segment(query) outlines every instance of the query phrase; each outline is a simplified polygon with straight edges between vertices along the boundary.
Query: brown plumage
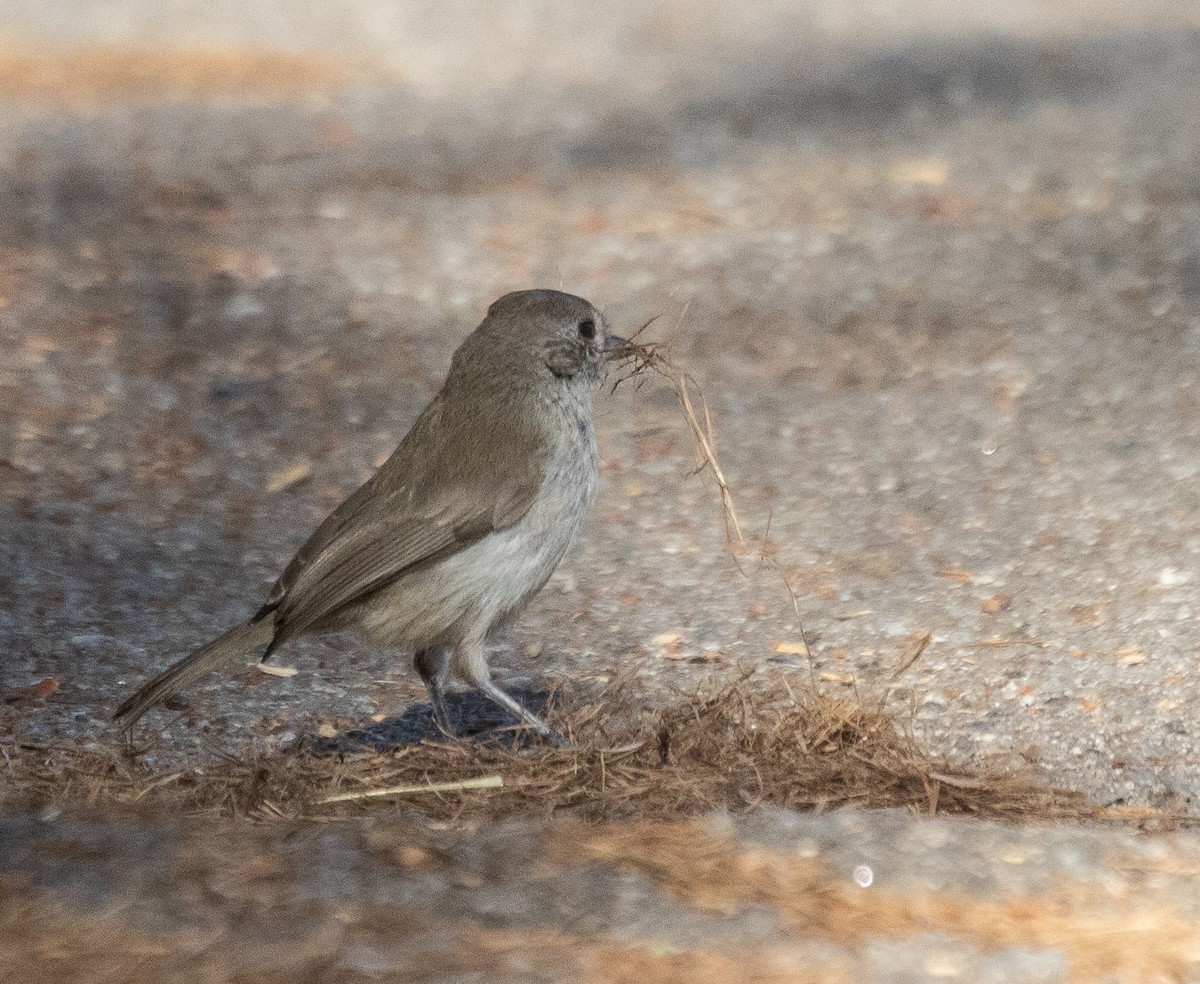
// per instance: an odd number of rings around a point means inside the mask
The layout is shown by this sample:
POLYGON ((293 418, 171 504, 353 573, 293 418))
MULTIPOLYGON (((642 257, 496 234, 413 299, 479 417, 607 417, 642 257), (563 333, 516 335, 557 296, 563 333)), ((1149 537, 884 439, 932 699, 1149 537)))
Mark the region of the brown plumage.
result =
POLYGON ((129 723, 210 671, 243 661, 262 648, 264 660, 283 642, 304 632, 351 628, 382 644, 413 648, 415 666, 426 683, 439 727, 451 730, 442 691, 451 674, 474 686, 544 734, 554 737, 550 728, 491 682, 482 643, 494 625, 515 616, 545 583, 576 536, 596 487, 597 461, 592 419, 592 392, 614 343, 599 312, 584 299, 555 291, 535 290, 504 295, 490 307, 486 318, 456 351, 446 382, 384 465, 320 525, 289 563, 254 618, 201 647, 138 690, 115 713, 129 723))

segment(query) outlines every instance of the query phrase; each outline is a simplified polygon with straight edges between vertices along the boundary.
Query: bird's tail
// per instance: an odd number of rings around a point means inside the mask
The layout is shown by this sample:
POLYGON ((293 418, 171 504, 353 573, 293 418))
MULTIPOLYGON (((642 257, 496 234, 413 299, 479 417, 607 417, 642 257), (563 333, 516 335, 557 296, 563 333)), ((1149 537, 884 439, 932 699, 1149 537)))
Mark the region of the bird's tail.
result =
POLYGON ((151 708, 163 702, 210 672, 235 665, 251 658, 263 647, 269 644, 274 633, 273 621, 269 618, 256 622, 248 622, 237 626, 210 642, 202 646, 142 686, 123 703, 114 714, 114 719, 127 719, 126 726, 131 726, 151 708))

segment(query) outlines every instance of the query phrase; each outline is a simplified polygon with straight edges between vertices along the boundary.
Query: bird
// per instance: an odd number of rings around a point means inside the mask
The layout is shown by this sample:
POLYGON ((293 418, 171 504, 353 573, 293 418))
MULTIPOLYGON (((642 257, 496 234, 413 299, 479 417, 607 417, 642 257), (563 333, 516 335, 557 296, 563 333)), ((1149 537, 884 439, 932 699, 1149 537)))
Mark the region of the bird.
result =
POLYGON ((407 649, 426 687, 436 725, 445 735, 455 735, 444 695, 452 678, 475 688, 546 739, 561 744, 562 736, 492 681, 484 643, 497 628, 514 620, 545 584, 577 536, 597 488, 598 456, 593 420, 593 394, 609 362, 629 343, 611 332, 601 312, 584 298, 555 290, 535 289, 507 293, 490 305, 483 320, 457 348, 443 386, 417 418, 392 455, 318 526, 284 569, 254 616, 197 649, 138 688, 113 714, 129 728, 147 712, 214 670, 228 669, 258 655, 265 662, 286 642, 301 635, 349 629, 382 647, 407 649))

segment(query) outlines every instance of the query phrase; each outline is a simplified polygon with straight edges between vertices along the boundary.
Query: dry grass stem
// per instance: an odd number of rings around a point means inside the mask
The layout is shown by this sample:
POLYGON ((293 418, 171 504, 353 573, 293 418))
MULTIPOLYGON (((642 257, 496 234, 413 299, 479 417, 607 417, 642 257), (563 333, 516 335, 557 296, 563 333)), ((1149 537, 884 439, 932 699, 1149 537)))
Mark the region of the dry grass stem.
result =
POLYGON ((932 638, 932 631, 926 631, 917 638, 912 651, 904 660, 892 675, 890 682, 895 682, 910 668, 918 661, 928 646, 932 638))
POLYGON ((745 546, 745 541, 730 488, 717 456, 715 432, 707 402, 695 379, 673 365, 662 342, 638 342, 639 337, 657 318, 652 318, 641 326, 617 352, 615 357, 622 362, 625 372, 613 386, 614 390, 624 381, 647 372, 653 372, 669 380, 674 388, 697 445, 702 461, 696 471, 711 470, 719 490, 726 529, 726 541, 732 552, 745 546), (689 387, 695 387, 699 405, 698 412, 689 387))
POLYGON ((314 804, 319 805, 365 799, 426 793, 452 792, 475 789, 485 789, 498 788, 504 785, 503 778, 500 774, 446 782, 395 786, 354 792, 341 793, 317 799, 314 804))

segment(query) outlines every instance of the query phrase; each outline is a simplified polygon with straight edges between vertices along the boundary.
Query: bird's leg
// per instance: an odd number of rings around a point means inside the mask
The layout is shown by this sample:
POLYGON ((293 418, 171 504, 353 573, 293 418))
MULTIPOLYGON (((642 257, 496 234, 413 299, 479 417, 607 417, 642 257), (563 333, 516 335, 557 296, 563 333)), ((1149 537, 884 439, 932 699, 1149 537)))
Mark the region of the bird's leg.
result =
POLYGON ((426 685, 429 694, 435 725, 449 737, 455 737, 455 732, 450 720, 444 694, 446 680, 449 674, 450 664, 450 651, 444 647, 433 647, 417 651, 414 655, 414 667, 426 685))
POLYGON ((496 704, 508 711, 551 743, 560 747, 566 747, 570 744, 564 737, 493 682, 486 661, 483 644, 480 640, 462 643, 454 652, 453 669, 460 679, 475 687, 496 704))
POLYGON ((515 699, 503 691, 492 680, 488 679, 475 684, 482 693, 494 702, 514 714, 521 722, 537 731, 541 736, 556 746, 566 747, 570 744, 564 737, 515 699))

